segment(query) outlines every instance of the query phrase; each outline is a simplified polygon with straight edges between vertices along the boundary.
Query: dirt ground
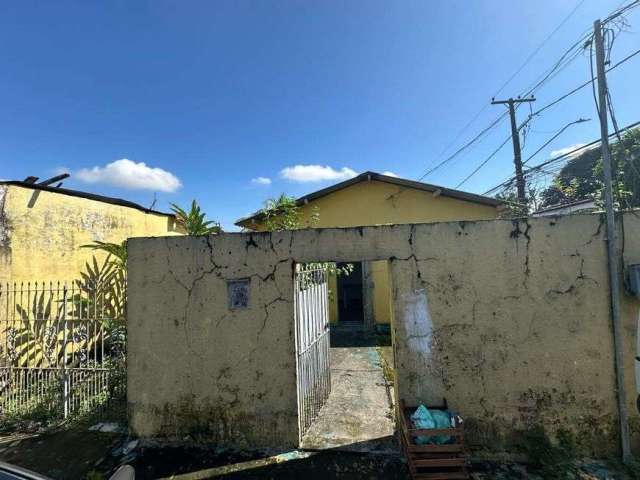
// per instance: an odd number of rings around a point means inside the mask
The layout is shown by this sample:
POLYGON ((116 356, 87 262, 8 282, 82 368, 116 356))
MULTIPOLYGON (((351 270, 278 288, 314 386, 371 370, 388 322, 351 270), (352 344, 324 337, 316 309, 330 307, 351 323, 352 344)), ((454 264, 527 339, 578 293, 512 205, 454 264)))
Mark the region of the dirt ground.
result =
MULTIPOLYGON (((0 459, 42 473, 56 480, 86 479, 97 480, 108 477, 120 464, 126 463, 135 467, 137 480, 172 478, 178 480, 219 478, 230 479, 265 479, 282 480, 305 479, 408 480, 408 471, 400 456, 339 451, 309 452, 302 451, 237 453, 204 446, 178 447, 141 445, 122 434, 72 430, 33 435, 12 435, 0 437, 0 459)), ((524 464, 499 462, 474 461, 472 465, 472 480, 521 480, 525 479, 542 480, 549 477, 542 476, 524 464)), ((586 480, 624 480, 638 478, 624 474, 620 469, 599 461, 584 460, 575 464, 576 472, 569 476, 555 478, 572 478, 586 480)))
POLYGON ((89 473, 100 469, 100 464, 109 458, 110 453, 123 439, 122 434, 113 433, 91 432, 84 430, 62 430, 44 434, 13 434, 0 437, 0 460, 32 470, 57 480, 84 479, 89 473))
MULTIPOLYGON (((175 446, 144 444, 128 437, 125 433, 90 431, 85 426, 40 433, 14 433, 0 436, 0 460, 24 467, 58 480, 84 479, 93 480, 107 479, 119 465, 128 464, 134 466, 137 480, 152 479, 199 480, 216 478, 292 480, 297 479, 409 480, 408 471, 393 438, 393 421, 388 417, 392 407, 385 395, 393 381, 393 356, 391 347, 377 341, 354 348, 332 348, 336 403, 325 410, 325 416, 316 429, 315 438, 321 451, 299 450, 287 452, 231 452, 211 446, 175 446), (361 438, 371 423, 374 427, 374 442, 361 438), (359 402, 364 396, 371 397, 365 406, 377 405, 372 413, 369 408, 359 409, 359 402), (345 442, 363 445, 368 448, 345 448, 345 442), (384 438, 384 442, 376 442, 377 438, 384 438), (327 438, 326 432, 335 432, 327 438)), ((524 464, 475 459, 471 464, 472 480, 544 480, 550 477, 524 464)), ((600 461, 582 460, 571 465, 571 473, 564 472, 552 478, 591 480, 626 480, 640 477, 623 473, 621 468, 600 461)))

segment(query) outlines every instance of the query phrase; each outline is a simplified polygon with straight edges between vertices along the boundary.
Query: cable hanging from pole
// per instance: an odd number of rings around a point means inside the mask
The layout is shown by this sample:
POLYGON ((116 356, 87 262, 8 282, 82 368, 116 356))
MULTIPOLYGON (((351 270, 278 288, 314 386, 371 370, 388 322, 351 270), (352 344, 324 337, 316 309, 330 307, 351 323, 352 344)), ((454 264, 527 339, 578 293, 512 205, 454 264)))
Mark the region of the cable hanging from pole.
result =
MULTIPOLYGON (((563 70, 588 47, 592 48, 593 36, 592 30, 588 30, 580 36, 578 40, 571 45, 562 55, 550 70, 534 83, 533 87, 526 91, 523 96, 529 95, 539 88, 563 70)), ((538 116, 545 110, 555 105, 569 96, 575 93, 589 84, 594 85, 595 77, 588 81, 568 93, 530 114, 528 119, 518 128, 518 131, 531 120, 534 116, 538 116)), ((604 23, 608 23, 619 17, 626 12, 640 4, 640 0, 637 0, 616 10, 606 18, 604 23)), ((606 70, 607 72, 612 70, 628 60, 640 52, 640 50, 634 52, 613 66, 606 70)), ((518 182, 519 199, 522 201, 523 191, 523 179, 518 182)), ((471 174, 462 181, 459 185, 465 182, 479 170, 477 167, 471 174)), ((487 160, 481 163, 480 168, 487 164, 487 160)), ((608 59, 610 56, 611 48, 608 49, 608 59)), ((610 39, 610 48, 614 39, 610 39)), ((520 161, 516 158, 516 165, 520 161)), ((493 158, 493 154, 488 158, 493 158)), ((498 150, 503 146, 501 145, 498 150)))
MULTIPOLYGON (((527 169, 523 173, 526 177, 542 169, 547 166, 555 164, 563 160, 572 158, 577 154, 583 151, 596 147, 600 144, 601 140, 597 139, 579 147, 527 169)), ((490 195, 494 192, 502 188, 511 184, 515 181, 515 177, 511 176, 506 180, 483 193, 483 195, 490 195)), ((640 121, 637 121, 618 130, 618 133, 623 133, 640 126, 640 121)), ((609 135, 612 137, 616 135, 615 131, 609 135)))

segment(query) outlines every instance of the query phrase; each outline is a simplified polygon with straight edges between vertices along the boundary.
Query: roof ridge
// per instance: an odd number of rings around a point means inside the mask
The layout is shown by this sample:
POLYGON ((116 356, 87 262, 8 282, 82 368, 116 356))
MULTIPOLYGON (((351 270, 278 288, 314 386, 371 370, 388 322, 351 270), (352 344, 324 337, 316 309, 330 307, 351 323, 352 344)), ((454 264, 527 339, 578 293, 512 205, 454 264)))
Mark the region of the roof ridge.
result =
POLYGON ((34 190, 39 190, 82 198, 96 201, 135 209, 148 213, 173 217, 173 214, 150 209, 131 201, 115 197, 111 197, 82 191, 58 187, 54 187, 26 182, 17 180, 11 180, 9 181, 0 181, 0 185, 17 186, 34 190))
MULTIPOLYGON (((474 203, 479 203, 496 207, 505 204, 501 200, 469 192, 462 191, 440 186, 401 178, 382 174, 372 171, 366 171, 351 178, 297 198, 296 203, 300 205, 363 181, 369 181, 374 180, 397 185, 401 187, 412 188, 425 191, 434 192, 439 191, 441 195, 457 199, 474 203)), ((233 224, 240 226, 247 221, 258 219, 263 215, 262 209, 250 215, 239 219, 233 224)))

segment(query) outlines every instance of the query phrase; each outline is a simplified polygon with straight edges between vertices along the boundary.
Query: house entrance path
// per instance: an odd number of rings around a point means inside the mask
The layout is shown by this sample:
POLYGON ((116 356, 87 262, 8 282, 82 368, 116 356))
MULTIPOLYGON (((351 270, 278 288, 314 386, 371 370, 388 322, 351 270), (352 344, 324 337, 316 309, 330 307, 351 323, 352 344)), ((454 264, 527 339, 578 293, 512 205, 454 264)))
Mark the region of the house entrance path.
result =
POLYGON ((376 347, 330 348, 331 362, 331 381, 332 389, 329 397, 316 419, 303 438, 301 447, 307 449, 331 449, 364 452, 395 453, 397 449, 394 437, 395 425, 390 391, 383 374, 382 361, 376 347))

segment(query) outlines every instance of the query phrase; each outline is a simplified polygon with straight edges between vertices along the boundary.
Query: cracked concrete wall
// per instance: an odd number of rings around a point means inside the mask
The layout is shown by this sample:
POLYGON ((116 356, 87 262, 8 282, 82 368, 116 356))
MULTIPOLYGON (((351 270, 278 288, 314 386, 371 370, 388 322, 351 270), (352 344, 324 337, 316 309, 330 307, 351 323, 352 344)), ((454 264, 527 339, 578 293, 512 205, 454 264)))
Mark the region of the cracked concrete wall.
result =
POLYGON ((264 241, 266 237, 258 239, 237 235, 221 235, 208 237, 175 237, 160 239, 131 239, 129 248, 128 286, 128 401, 130 412, 130 427, 138 436, 182 438, 186 435, 232 447, 296 447, 298 435, 293 312, 292 260, 287 252, 279 253, 264 241), (227 294, 227 280, 250 279, 249 306, 245 309, 230 309, 227 294))
MULTIPOLYGON (((392 288, 397 395, 409 402, 439 403, 446 396, 450 406, 466 417, 470 442, 498 448, 518 442, 517 432, 539 422, 553 429, 561 426, 577 431, 579 443, 587 449, 615 448, 615 387, 604 226, 599 215, 576 215, 564 217, 309 230, 292 232, 229 234, 206 238, 141 239, 131 240, 129 288, 129 396, 132 430, 142 436, 168 436, 199 432, 230 446, 295 446, 297 439, 292 273, 294 262, 326 261, 389 260, 392 288), (246 310, 228 310, 226 279, 251 278, 251 306, 246 310)), ((638 422, 633 374, 638 303, 627 295, 623 297, 626 380, 634 433, 638 422)), ((630 213, 624 217, 624 262, 640 261, 640 220, 630 213)))
MULTIPOLYGON (((409 262, 390 262, 394 284, 397 369, 400 395, 412 401, 420 400, 437 403, 445 396, 451 407, 466 416, 468 437, 471 442, 498 448, 519 443, 519 431, 539 423, 553 431, 560 427, 576 431, 578 443, 587 450, 602 454, 616 448, 617 415, 605 237, 601 218, 595 215, 577 215, 541 220, 500 221, 438 225, 431 228, 416 226, 413 238, 413 256, 409 262)), ((629 409, 633 417, 634 442, 638 444, 638 413, 635 405, 634 358, 638 304, 636 300, 623 293, 626 379, 629 409)), ((638 218, 625 214, 625 261, 640 255, 638 218)))

